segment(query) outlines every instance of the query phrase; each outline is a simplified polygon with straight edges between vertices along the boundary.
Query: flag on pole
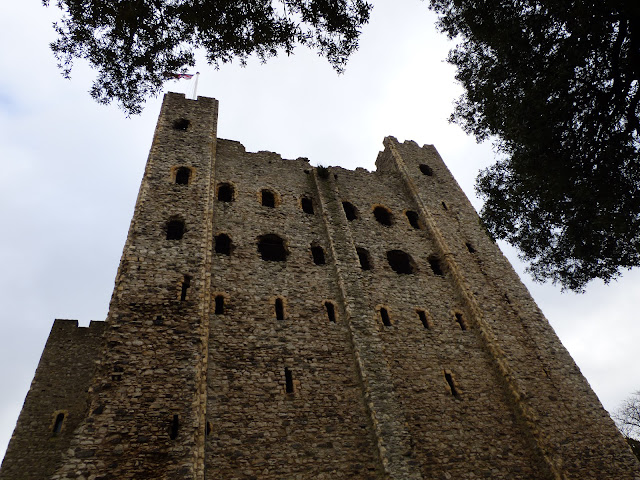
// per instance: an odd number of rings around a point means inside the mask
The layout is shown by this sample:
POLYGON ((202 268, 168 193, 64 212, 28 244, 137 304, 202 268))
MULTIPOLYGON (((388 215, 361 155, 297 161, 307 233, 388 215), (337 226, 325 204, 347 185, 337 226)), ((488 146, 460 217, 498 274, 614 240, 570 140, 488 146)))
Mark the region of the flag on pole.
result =
POLYGON ((190 79, 194 76, 193 74, 177 73, 169 72, 165 72, 165 77, 175 79, 190 79))

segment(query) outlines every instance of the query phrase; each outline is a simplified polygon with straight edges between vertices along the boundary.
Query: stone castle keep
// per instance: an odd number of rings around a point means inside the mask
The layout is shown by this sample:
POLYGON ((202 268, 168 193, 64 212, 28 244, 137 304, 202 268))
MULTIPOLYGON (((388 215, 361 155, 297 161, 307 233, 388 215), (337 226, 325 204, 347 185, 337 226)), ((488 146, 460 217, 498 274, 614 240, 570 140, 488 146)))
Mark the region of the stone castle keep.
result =
POLYGON ((307 159, 285 160, 271 152, 248 153, 239 142, 216 138, 218 101, 208 98, 191 99, 168 93, 163 104, 119 269, 107 319, 80 329, 76 321, 56 319, 0 470, 1 480, 244 479, 639 479, 640 467, 608 415, 505 258, 484 230, 476 213, 434 148, 386 137, 374 171, 311 167, 307 159))

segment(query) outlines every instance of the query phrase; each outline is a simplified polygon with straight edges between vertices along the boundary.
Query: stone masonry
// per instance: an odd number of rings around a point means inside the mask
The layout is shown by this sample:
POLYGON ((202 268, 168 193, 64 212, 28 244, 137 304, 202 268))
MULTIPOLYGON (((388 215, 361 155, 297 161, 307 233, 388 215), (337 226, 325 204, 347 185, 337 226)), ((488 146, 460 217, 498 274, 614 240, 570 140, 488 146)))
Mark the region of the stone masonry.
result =
POLYGON ((115 284, 108 318, 82 329, 69 319, 55 322, 0 471, 1 480, 232 479, 640 479, 640 466, 589 386, 505 258, 486 233, 475 212, 433 146, 386 138, 374 171, 311 167, 307 159, 287 160, 272 152, 248 153, 239 142, 216 138, 217 100, 206 98, 191 101, 178 94, 167 94, 163 104, 115 284))

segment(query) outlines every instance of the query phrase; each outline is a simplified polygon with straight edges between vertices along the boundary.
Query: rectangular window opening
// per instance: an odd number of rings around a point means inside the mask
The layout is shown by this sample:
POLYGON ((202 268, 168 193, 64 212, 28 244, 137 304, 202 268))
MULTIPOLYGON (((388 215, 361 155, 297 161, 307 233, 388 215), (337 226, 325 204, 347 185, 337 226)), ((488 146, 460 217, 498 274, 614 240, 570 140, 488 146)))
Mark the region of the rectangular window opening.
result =
POLYGON ((180 300, 182 301, 186 301, 187 299, 187 292, 188 290, 191 285, 191 276, 187 275, 185 275, 182 283, 181 290, 181 295, 180 300))
POLYGON ((284 308, 283 301, 281 298, 277 298, 275 302, 275 311, 276 319, 279 320, 284 320, 284 308))
POLYGON ((56 417, 54 424, 53 431, 54 434, 58 434, 61 432, 65 416, 65 414, 63 413, 59 413, 56 417))
POLYGON ((289 368, 285 367, 285 390, 287 394, 293 394, 294 390, 292 374, 291 370, 289 368))
POLYGON ((222 295, 217 295, 215 298, 215 314, 218 315, 223 315, 224 313, 224 296, 222 295))
POLYGON ((173 417, 170 428, 170 437, 173 441, 174 440, 176 439, 178 435, 179 425, 179 416, 177 415, 173 415, 173 417))

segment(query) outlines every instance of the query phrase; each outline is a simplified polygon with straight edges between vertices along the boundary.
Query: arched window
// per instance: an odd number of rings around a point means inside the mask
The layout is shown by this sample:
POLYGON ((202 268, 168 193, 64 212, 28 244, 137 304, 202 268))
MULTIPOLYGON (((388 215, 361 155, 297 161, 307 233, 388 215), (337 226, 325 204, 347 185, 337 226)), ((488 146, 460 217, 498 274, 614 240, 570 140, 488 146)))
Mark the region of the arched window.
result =
POLYGON ((357 219, 358 217, 358 213, 356 208, 354 205, 347 201, 343 202, 342 203, 343 209, 345 213, 345 215, 348 221, 352 221, 357 219))
POLYGON ((234 192, 235 194, 234 188, 231 184, 227 183, 219 183, 217 190, 217 200, 224 202, 232 202, 234 199, 234 192))
POLYGON ((184 232, 184 228, 185 226, 183 221, 178 219, 173 219, 168 222, 166 226, 166 240, 179 240, 183 238, 184 232))
POLYGON ((400 250, 392 250, 387 252, 387 257, 389 264, 394 271, 399 274, 411 274, 415 272, 416 268, 415 263, 410 255, 400 250))
POLYGON ((366 249, 359 247, 356 248, 356 249, 360 264, 362 270, 371 270, 372 268, 372 264, 369 253, 366 249))
POLYGON ((392 226, 392 214, 390 210, 382 206, 378 206, 374 208, 373 213, 376 220, 381 224, 385 226, 392 226))
POLYGON ((304 212, 308 214, 314 214, 314 210, 313 203, 312 199, 308 197, 302 197, 301 202, 301 207, 303 211, 304 212))
POLYGON ((267 207, 274 208, 276 205, 276 198, 274 192, 271 191, 264 188, 261 192, 261 203, 262 205, 267 207))
POLYGON ((221 233, 214 238, 215 244, 214 249, 215 253, 225 255, 230 255, 232 248, 232 242, 231 238, 227 235, 223 233, 221 233))
POLYGON ((180 119, 175 120, 172 125, 173 129, 182 131, 186 131, 189 127, 190 125, 190 121, 184 118, 180 118, 180 119))
POLYGON ((420 163, 419 168, 422 174, 427 176, 431 176, 433 175, 433 171, 431 167, 425 164, 421 164, 420 163))
POLYGON ((420 229, 419 217, 418 213, 414 211, 409 210, 405 212, 407 218, 411 226, 415 229, 420 229))
POLYGON ((58 413, 55 419, 55 420, 52 432, 55 434, 59 434, 61 432, 65 417, 65 413, 58 413))
POLYGON ((181 185, 187 185, 189 182, 191 174, 191 169, 187 167, 179 167, 176 171, 175 183, 181 185))
POLYGON ((215 300, 215 308, 214 313, 217 315, 222 315, 225 313, 224 296, 222 295, 216 295, 215 300))
POLYGON ((289 252, 286 249, 284 240, 276 234, 268 234, 258 237, 258 251, 260 254, 262 259, 268 261, 285 261, 289 252))
POLYGON ((317 245, 312 245, 311 247, 311 251, 314 263, 317 265, 324 265, 325 263, 325 256, 323 248, 317 245))

